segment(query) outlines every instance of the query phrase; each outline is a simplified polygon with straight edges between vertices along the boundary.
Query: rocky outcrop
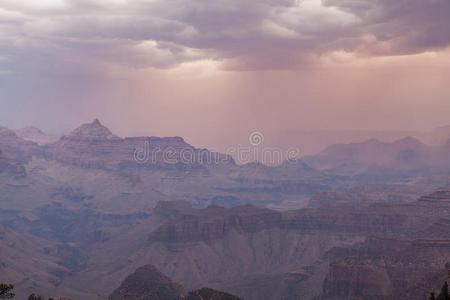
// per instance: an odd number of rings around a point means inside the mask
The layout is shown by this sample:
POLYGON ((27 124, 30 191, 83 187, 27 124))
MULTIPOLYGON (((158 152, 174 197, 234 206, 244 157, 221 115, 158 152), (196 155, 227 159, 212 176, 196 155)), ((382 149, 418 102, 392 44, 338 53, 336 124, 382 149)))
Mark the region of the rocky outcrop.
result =
POLYGON ((130 275, 122 282, 121 286, 117 289, 109 296, 109 300, 239 300, 241 299, 230 294, 225 293, 208 288, 204 288, 187 293, 184 287, 174 282, 170 278, 159 272, 153 265, 147 265, 137 269, 134 273, 130 275))
POLYGON ((172 169, 177 170, 201 168, 209 165, 234 163, 232 158, 225 155, 211 152, 205 149, 198 149, 188 144, 181 137, 169 137, 165 138, 153 137, 139 137, 121 138, 115 135, 96 119, 92 123, 84 124, 69 134, 62 137, 58 142, 45 146, 46 157, 78 166, 96 168, 120 170, 145 168, 156 169, 172 169))
POLYGON ((115 291, 109 297, 110 300, 182 300, 185 293, 184 288, 179 284, 172 282, 172 280, 158 271, 153 265, 146 265, 136 270, 133 274, 129 275, 115 291))
POLYGON ((240 298, 227 293, 222 292, 218 291, 208 288, 203 288, 196 291, 191 292, 183 299, 186 300, 240 300, 240 298))

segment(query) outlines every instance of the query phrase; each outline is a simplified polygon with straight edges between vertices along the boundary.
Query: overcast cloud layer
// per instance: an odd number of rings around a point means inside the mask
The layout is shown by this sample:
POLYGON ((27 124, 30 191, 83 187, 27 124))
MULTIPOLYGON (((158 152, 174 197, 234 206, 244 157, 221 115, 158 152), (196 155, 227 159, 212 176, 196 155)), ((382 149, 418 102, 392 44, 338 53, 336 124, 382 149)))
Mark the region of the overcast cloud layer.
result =
POLYGON ((341 51, 373 56, 412 54, 447 47, 450 41, 450 1, 445 0, 270 0, 109 0, 1 0, 0 5, 0 27, 1 73, 19 72, 32 66, 35 71, 37 66, 59 69, 66 67, 106 70, 117 65, 139 68, 170 68, 184 62, 212 59, 221 62, 223 68, 240 69, 267 68, 271 69, 296 68, 312 63, 326 53, 341 51))

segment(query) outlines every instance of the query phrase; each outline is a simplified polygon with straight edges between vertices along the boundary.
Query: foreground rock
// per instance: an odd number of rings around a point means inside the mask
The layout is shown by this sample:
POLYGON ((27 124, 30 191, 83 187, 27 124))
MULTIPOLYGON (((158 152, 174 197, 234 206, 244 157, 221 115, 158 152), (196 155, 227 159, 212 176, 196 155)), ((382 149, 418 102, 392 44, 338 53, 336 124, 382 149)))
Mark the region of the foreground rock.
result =
POLYGON ((184 299, 185 300, 239 300, 241 299, 237 297, 230 294, 225 293, 208 288, 202 288, 202 289, 195 291, 189 293, 184 299))
POLYGON ((184 288, 184 287, 174 282, 169 278, 161 273, 152 265, 146 265, 138 269, 124 280, 119 288, 112 293, 109 298, 111 300, 190 300, 238 300, 241 298, 211 289, 205 288, 187 293, 184 288))

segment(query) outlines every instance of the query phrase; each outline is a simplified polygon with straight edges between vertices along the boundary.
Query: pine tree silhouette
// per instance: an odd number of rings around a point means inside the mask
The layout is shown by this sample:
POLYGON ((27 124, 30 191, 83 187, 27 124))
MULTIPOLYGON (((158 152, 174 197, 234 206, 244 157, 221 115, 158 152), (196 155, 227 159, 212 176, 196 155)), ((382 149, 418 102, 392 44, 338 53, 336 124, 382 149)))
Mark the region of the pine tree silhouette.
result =
POLYGON ((40 296, 41 295, 31 294, 28 298, 28 300, 45 300, 44 297, 40 296))
POLYGON ((446 281, 441 289, 439 296, 438 295, 437 300, 450 300, 449 295, 448 287, 448 283, 446 281))
POLYGON ((14 288, 14 285, 6 284, 1 283, 0 286, 0 299, 11 299, 15 297, 15 294, 12 292, 14 288))

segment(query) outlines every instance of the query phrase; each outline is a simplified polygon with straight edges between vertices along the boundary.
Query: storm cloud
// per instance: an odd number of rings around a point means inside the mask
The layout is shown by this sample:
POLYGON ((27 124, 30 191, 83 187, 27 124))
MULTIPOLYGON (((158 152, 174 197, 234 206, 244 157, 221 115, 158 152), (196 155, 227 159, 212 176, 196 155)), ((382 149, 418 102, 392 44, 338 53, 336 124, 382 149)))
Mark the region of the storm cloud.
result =
POLYGON ((386 56, 412 54, 448 47, 450 40, 450 0, 404 0, 400 1, 380 0, 373 1, 353 0, 154 0, 143 1, 115 0, 45 0, 41 1, 5 0, 0 3, 0 72, 6 73, 46 70, 65 72, 69 69, 81 71, 106 71, 117 66, 132 68, 170 68, 186 62, 212 60, 219 62, 221 67, 229 69, 279 69, 300 68, 306 64, 313 64, 323 55, 337 51, 343 51, 365 56, 386 56))

